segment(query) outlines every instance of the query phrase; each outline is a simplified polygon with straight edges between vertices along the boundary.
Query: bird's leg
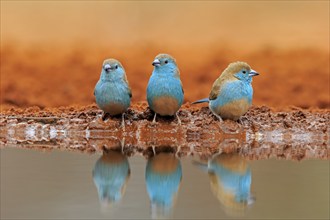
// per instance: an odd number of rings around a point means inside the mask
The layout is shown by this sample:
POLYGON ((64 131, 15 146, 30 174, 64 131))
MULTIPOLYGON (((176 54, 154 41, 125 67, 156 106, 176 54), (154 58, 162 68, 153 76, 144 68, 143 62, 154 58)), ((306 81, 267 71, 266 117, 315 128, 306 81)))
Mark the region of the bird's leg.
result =
POLYGON ((216 114, 210 107, 210 109, 213 115, 217 117, 220 122, 223 122, 223 120, 220 115, 216 114))
POLYGON ((223 120, 220 115, 216 114, 210 107, 212 114, 213 112, 213 116, 214 114, 219 121, 219 123, 217 123, 221 131, 223 130, 222 126, 223 120))
POLYGON ((243 118, 247 120, 247 118, 242 116, 237 120, 237 129, 236 133, 237 133, 243 132, 244 126, 242 118, 243 120, 243 118))
POLYGON ((218 149, 218 153, 217 151, 216 155, 220 155, 223 151, 221 147, 219 148, 218 149))
POLYGON ((152 146, 152 150, 154 155, 153 156, 157 155, 156 154, 155 146, 153 144, 152 146))
POLYGON ((243 124, 242 117, 241 117, 236 121, 240 124, 243 124))
POLYGON ((216 114, 215 115, 221 123, 222 121, 223 123, 223 119, 221 118, 222 117, 216 114))
POLYGON ((123 154, 124 153, 125 139, 126 138, 123 138, 120 143, 121 145, 121 153, 123 154))
POLYGON ((152 123, 153 124, 157 123, 156 122, 156 117, 157 113, 155 113, 152 123))
POLYGON ((241 116, 238 120, 239 123, 243 125, 243 119, 246 120, 247 120, 249 119, 245 116, 241 116))
POLYGON ((218 125, 219 125, 220 130, 223 130, 222 123, 223 125, 223 120, 220 115, 215 114, 215 115, 218 119, 219 121, 218 125))
POLYGON ((104 121, 109 117, 109 113, 103 112, 102 117, 103 122, 104 121))
POLYGON ((179 153, 181 150, 181 146, 179 145, 175 154, 176 158, 180 159, 179 158, 179 153))
POLYGON ((124 132, 125 130, 125 113, 122 113, 122 117, 121 126, 123 129, 124 132))
POLYGON ((176 116, 178 121, 178 124, 181 125, 181 121, 178 115, 178 112, 176 112, 176 116))

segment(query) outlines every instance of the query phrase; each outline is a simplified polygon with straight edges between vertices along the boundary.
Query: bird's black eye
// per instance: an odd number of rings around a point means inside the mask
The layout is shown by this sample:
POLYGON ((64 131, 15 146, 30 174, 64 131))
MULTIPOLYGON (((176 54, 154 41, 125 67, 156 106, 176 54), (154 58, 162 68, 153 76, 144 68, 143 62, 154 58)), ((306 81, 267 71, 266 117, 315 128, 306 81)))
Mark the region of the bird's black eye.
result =
POLYGON ((243 74, 247 73, 245 72, 247 71, 243 71, 243 74))
POLYGON ((118 65, 116 65, 115 68, 118 69, 118 65))
POLYGON ((165 64, 169 63, 168 62, 168 60, 165 60, 165 64))

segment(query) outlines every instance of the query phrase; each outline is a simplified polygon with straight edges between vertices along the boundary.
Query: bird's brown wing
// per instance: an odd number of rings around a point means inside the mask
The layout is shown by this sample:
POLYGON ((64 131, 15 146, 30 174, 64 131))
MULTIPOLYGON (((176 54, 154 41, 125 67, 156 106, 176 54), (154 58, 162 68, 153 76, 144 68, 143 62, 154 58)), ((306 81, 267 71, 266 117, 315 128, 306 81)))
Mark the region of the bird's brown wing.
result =
POLYGON ((132 91, 130 86, 128 82, 126 74, 124 76, 124 81, 127 85, 128 89, 129 97, 132 98, 132 91))
POLYGON ((180 81, 181 88, 184 95, 184 91, 181 79, 180 78, 180 72, 178 68, 176 70, 175 77, 179 79, 180 81))
POLYGON ((128 84, 129 93, 129 97, 132 98, 132 92, 130 86, 128 84))
POLYGON ((220 90, 220 89, 222 85, 223 81, 220 76, 213 84, 211 91, 209 95, 209 100, 214 100, 218 97, 220 90))

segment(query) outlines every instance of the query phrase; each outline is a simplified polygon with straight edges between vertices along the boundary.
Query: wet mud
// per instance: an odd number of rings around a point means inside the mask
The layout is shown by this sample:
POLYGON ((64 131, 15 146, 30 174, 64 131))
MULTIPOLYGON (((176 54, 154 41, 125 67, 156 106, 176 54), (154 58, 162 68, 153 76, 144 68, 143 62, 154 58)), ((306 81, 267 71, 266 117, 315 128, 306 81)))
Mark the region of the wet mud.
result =
POLYGON ((10 108, 1 112, 0 117, 0 142, 2 147, 16 147, 43 150, 59 149, 90 153, 101 152, 107 149, 120 149, 127 155, 141 154, 147 157, 161 151, 173 151, 178 156, 198 155, 203 158, 208 158, 215 154, 223 152, 230 153, 237 153, 251 160, 273 158, 280 158, 294 160, 298 160, 310 158, 329 159, 330 110, 304 110, 295 107, 289 108, 285 111, 275 111, 265 106, 253 107, 242 117, 240 122, 226 120, 221 124, 207 107, 203 107, 187 104, 179 111, 181 126, 175 117, 157 117, 157 123, 152 124, 153 114, 144 101, 132 106, 125 115, 125 125, 122 126, 122 117, 111 117, 102 122, 102 112, 95 105, 71 107, 49 108, 42 109, 35 107, 22 109, 18 108, 10 108))

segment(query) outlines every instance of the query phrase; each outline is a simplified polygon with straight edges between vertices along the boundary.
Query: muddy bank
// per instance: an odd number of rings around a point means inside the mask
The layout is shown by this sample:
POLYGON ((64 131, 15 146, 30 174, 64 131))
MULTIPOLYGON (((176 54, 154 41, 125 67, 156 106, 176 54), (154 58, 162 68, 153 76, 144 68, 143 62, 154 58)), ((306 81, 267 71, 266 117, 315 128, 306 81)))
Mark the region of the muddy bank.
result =
POLYGON ((182 124, 178 124, 177 119, 173 117, 157 117, 157 124, 152 124, 153 113, 149 110, 146 103, 142 102, 133 106, 125 115, 125 126, 121 126, 121 117, 112 117, 105 121, 101 120, 102 112, 96 106, 51 108, 41 109, 37 107, 24 109, 14 108, 1 112, 0 119, 1 131, 0 135, 1 147, 7 147, 19 145, 20 147, 42 149, 52 149, 56 148, 86 152, 100 152, 105 148, 122 148, 129 154, 139 153, 146 155, 165 146, 169 147, 182 156, 196 154, 206 157, 218 152, 238 152, 251 159, 262 159, 273 157, 291 159, 314 158, 329 159, 330 110, 304 110, 296 108, 283 112, 273 111, 265 106, 251 108, 239 123, 228 120, 221 123, 212 114, 207 107, 192 106, 187 104, 180 110, 179 114, 182 124))
MULTIPOLYGON (((183 105, 178 114, 182 122, 180 127, 175 117, 157 117, 157 123, 153 126, 151 122, 153 118, 154 114, 148 107, 147 102, 140 102, 130 107, 125 114, 125 126, 128 130, 136 123, 145 123, 155 128, 158 126, 172 126, 176 128, 188 128, 192 130, 207 126, 212 130, 218 130, 219 133, 223 127, 223 133, 235 133, 240 131, 240 129, 254 133, 260 131, 284 130, 291 131, 297 130, 312 131, 316 131, 320 133, 327 133, 329 130, 330 109, 316 109, 306 110, 296 107, 288 107, 283 111, 278 111, 266 106, 252 106, 246 114, 241 117, 241 123, 226 120, 221 124, 211 112, 206 105, 191 105, 189 102, 183 105)), ((115 129, 119 130, 121 120, 121 116, 109 117, 104 121, 101 120, 102 111, 95 105, 87 106, 76 106, 42 109, 38 107, 20 108, 8 108, 0 112, 1 122, 1 127, 13 120, 17 122, 27 121, 28 123, 39 122, 46 124, 54 124, 58 123, 62 120, 71 120, 71 124, 85 124, 90 130, 101 128, 115 129)), ((156 130, 164 129, 160 127, 156 130)))

